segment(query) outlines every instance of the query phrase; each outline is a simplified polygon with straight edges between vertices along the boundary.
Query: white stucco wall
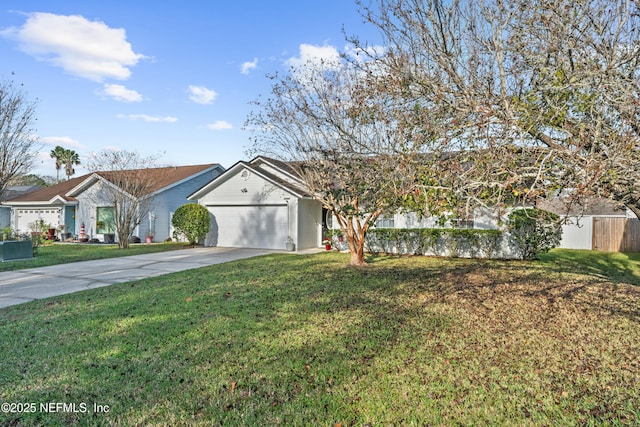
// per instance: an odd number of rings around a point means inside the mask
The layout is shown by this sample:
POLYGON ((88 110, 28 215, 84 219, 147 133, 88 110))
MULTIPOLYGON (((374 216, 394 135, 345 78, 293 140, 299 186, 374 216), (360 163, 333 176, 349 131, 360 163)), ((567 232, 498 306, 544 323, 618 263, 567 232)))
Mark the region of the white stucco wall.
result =
POLYGON ((318 202, 314 200, 304 199, 298 199, 299 222, 297 223, 298 237, 297 249, 305 249, 317 247, 320 245, 320 234, 322 222, 322 205, 318 202))
POLYGON ((285 203, 285 197, 292 197, 289 193, 267 181, 258 175, 247 169, 242 169, 237 172, 227 177, 214 188, 199 199, 199 204, 210 205, 220 205, 224 204, 233 205, 252 205, 276 203, 285 203), (247 172, 243 178, 243 170, 247 172))
POLYGON ((590 250, 592 249, 593 223, 593 217, 589 216, 582 217, 567 217, 562 225, 562 238, 559 247, 569 249, 583 249, 590 250))
POLYGON ((112 204, 104 191, 102 191, 103 182, 97 182, 96 184, 89 187, 84 191, 76 196, 78 203, 76 210, 75 230, 77 235, 80 235, 83 223, 85 232, 91 238, 103 239, 103 235, 96 234, 96 207, 108 207, 112 204))

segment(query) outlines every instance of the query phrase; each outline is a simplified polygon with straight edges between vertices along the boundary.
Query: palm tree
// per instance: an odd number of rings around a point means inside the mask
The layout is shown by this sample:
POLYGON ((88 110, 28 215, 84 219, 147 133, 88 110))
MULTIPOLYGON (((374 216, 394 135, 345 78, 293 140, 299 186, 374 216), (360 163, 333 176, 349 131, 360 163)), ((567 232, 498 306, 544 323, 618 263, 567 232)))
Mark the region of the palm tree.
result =
POLYGON ((60 146, 56 146, 50 153, 50 157, 55 159, 56 175, 56 181, 58 184, 59 180, 59 172, 62 167, 63 163, 63 158, 66 150, 62 147, 60 146))
POLYGON ((80 163, 79 155, 73 150, 65 149, 63 154, 62 161, 65 167, 65 172, 67 176, 67 181, 71 175, 75 174, 75 170, 73 166, 75 165, 79 165, 80 163))

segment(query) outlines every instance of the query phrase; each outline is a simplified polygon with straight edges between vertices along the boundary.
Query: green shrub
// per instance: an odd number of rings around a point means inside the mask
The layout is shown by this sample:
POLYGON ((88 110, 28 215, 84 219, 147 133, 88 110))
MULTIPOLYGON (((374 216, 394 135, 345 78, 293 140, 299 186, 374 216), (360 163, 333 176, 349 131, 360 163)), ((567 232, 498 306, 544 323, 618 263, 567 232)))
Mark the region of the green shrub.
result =
POLYGON ((501 248, 501 244, 503 240, 503 232, 499 230, 477 230, 478 246, 481 249, 482 257, 491 259, 496 257, 500 252, 501 248))
POLYGON ((446 229, 443 235, 444 242, 443 243, 448 252, 449 256, 456 258, 461 256, 466 248, 467 249, 471 258, 475 257, 479 251, 477 246, 478 240, 476 237, 477 233, 476 230, 464 229, 446 229))
POLYGON ((429 253, 454 257, 467 256, 475 258, 481 257, 493 258, 499 255, 503 232, 499 230, 453 229, 432 228, 418 229, 403 229, 373 228, 368 231, 365 242, 367 251, 372 252, 422 255, 429 253))
POLYGON ((422 255, 426 252, 424 249, 425 245, 424 244, 423 235, 420 229, 400 229, 400 244, 402 253, 417 255, 422 255))
POLYGON ((440 246, 440 241, 442 240, 442 236, 445 230, 437 228, 427 228, 422 230, 423 254, 429 252, 439 255, 442 253, 440 246))
POLYGON ((6 227, 2 228, 1 233, 1 239, 2 241, 6 241, 13 240, 14 238, 14 233, 11 227, 7 226, 9 227, 6 227))
POLYGON ((403 229, 385 228, 376 228, 368 231, 367 238, 365 238, 365 249, 369 252, 379 252, 389 254, 396 253, 400 253, 403 239, 402 233, 403 229))
POLYGON ((186 204, 179 207, 175 212, 172 219, 172 224, 175 229, 174 234, 174 238, 178 239, 178 236, 182 236, 188 240, 189 244, 193 245, 197 244, 204 239, 210 228, 210 216, 208 211, 204 206, 197 204, 186 204))
POLYGON ((514 249, 521 259, 531 260, 532 259, 537 259, 539 254, 546 252, 559 245, 562 234, 562 229, 560 224, 558 215, 543 210, 532 208, 514 210, 509 216, 507 227, 510 234, 514 249))

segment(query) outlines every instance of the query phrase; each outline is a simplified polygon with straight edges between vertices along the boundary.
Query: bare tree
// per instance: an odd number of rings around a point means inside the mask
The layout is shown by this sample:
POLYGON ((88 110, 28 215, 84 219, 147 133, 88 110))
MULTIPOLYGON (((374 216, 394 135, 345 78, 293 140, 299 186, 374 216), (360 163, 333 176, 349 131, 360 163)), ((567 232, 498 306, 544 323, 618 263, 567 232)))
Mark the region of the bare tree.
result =
POLYGON ((114 228, 118 239, 119 248, 128 248, 130 240, 135 229, 148 214, 151 208, 152 200, 151 194, 154 183, 152 176, 148 173, 148 169, 152 167, 157 160, 157 156, 143 157, 136 152, 122 150, 120 151, 104 151, 95 155, 88 166, 102 180, 100 198, 108 203, 113 209, 114 228))
POLYGON ((35 102, 30 102, 23 91, 16 87, 12 81, 0 82, 0 201, 9 182, 15 177, 28 173, 32 166, 37 142, 37 138, 33 127, 36 121, 35 112, 35 102))
POLYGON ((448 212, 466 216, 478 205, 502 207, 561 193, 577 204, 586 196, 605 195, 640 213, 639 121, 640 115, 640 51, 638 6, 630 0, 536 0, 481 0, 477 1, 407 0, 378 0, 375 5, 358 1, 363 16, 382 31, 385 47, 383 54, 352 38, 361 56, 346 66, 308 64, 274 84, 271 99, 260 105, 262 112, 247 121, 259 133, 255 147, 299 162, 306 183, 322 203, 335 214, 349 241, 354 264, 361 263, 360 244, 369 224, 384 211, 396 209, 398 201, 429 214, 448 212), (417 177, 412 184, 399 175, 417 177))
POLYGON ((450 197, 454 204, 512 203, 516 200, 534 200, 546 194, 562 192, 572 202, 579 202, 585 197, 595 195, 607 196, 640 214, 639 120, 640 116, 640 17, 637 3, 630 0, 538 0, 489 0, 467 1, 417 0, 380 0, 374 5, 359 2, 362 14, 382 31, 387 49, 385 55, 375 58, 390 82, 384 89, 400 103, 412 100, 417 107, 408 111, 418 128, 435 116, 442 118, 441 138, 450 142, 455 161, 448 166, 457 174, 451 174, 444 168, 421 183, 421 195, 431 201, 434 190, 450 197))
POLYGON ((306 185, 309 192, 331 212, 345 236, 350 249, 352 265, 364 265, 364 239, 368 230, 382 213, 395 210, 398 201, 409 191, 407 178, 413 175, 403 168, 409 163, 403 161, 402 154, 411 140, 397 138, 401 128, 388 113, 380 114, 385 107, 385 99, 367 87, 379 83, 375 74, 342 62, 314 62, 293 70, 285 77, 276 81, 272 88, 272 96, 264 103, 257 102, 259 110, 248 118, 246 126, 254 132, 254 151, 291 162, 306 185))

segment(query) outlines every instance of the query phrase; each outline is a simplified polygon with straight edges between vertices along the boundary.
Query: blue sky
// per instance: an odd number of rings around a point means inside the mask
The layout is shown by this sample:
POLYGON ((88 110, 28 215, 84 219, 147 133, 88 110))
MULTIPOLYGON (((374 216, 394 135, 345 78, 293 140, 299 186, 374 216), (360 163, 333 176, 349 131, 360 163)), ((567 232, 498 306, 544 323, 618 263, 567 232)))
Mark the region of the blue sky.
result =
MULTIPOLYGON (((301 1, 297 2, 250 0, 221 1, 215 0, 152 1, 128 0, 92 1, 2 0, 0 11, 0 80, 12 79, 24 85, 30 99, 38 99, 36 128, 43 144, 33 172, 44 175, 56 175, 49 152, 56 144, 76 150, 84 160, 92 153, 107 149, 135 150, 144 156, 163 153, 159 163, 175 165, 219 163, 226 167, 245 158, 250 136, 242 128, 247 115, 256 108, 249 103, 261 96, 268 96, 272 82, 266 76, 275 72, 286 72, 289 64, 316 56, 332 56, 346 48, 343 30, 370 40, 375 29, 364 24, 352 0, 301 1)), ((79 166, 77 174, 87 172, 79 166)))

